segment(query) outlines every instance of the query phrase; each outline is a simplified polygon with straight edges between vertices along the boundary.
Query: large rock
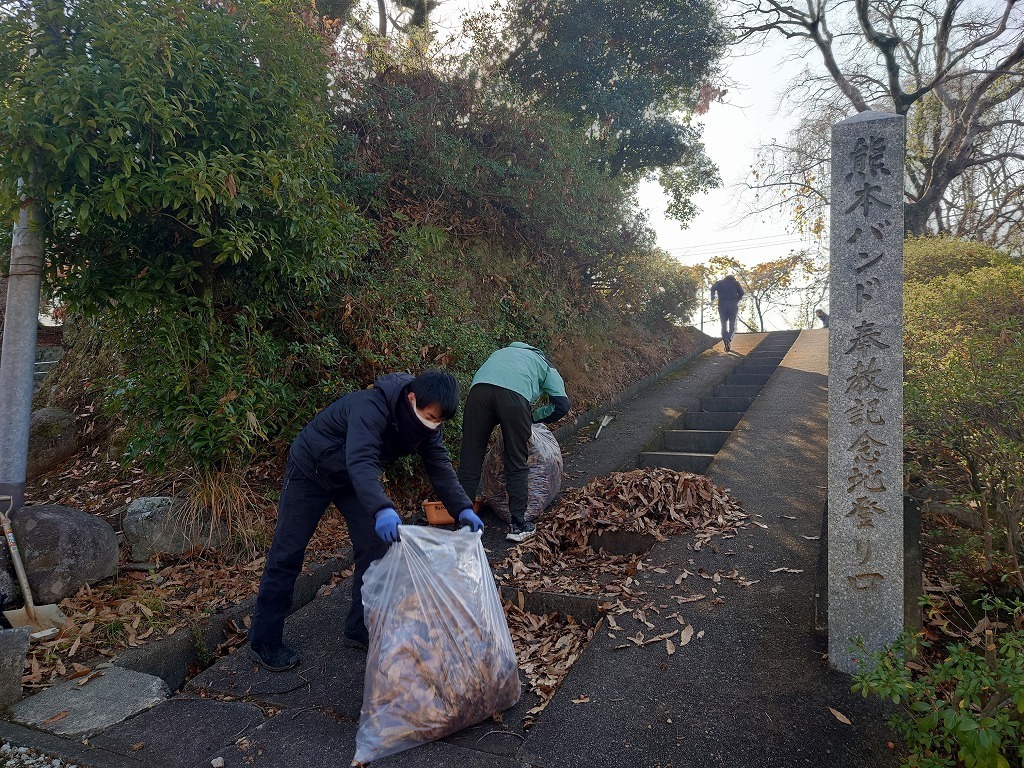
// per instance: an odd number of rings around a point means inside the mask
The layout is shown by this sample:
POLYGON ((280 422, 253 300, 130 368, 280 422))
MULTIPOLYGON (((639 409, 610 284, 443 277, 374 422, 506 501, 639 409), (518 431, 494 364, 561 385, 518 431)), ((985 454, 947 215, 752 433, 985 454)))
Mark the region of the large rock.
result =
POLYGON ((210 515, 204 512, 193 519, 185 512, 185 504, 182 499, 170 497, 143 497, 132 502, 124 516, 123 527, 125 539, 129 546, 132 560, 138 562, 148 561, 158 553, 178 556, 195 549, 216 548, 225 543, 223 533, 218 529, 213 529, 210 515))
POLYGON ((77 426, 73 415, 56 408, 46 407, 33 412, 31 416, 29 436, 27 475, 29 480, 63 463, 75 455, 78 449, 77 426))
POLYGON ((93 515, 67 507, 55 505, 24 506, 12 515, 13 528, 35 602, 39 604, 55 603, 74 594, 82 585, 113 577, 118 566, 119 552, 116 532, 107 522, 93 515))

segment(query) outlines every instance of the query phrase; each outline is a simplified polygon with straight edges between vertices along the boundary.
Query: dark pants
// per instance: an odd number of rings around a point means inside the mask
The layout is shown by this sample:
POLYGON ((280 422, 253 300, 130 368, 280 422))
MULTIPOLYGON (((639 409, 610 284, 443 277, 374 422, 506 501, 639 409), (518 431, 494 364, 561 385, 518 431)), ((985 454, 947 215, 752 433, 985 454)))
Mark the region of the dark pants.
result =
POLYGON ((291 606, 295 582, 301 570, 306 549, 322 516, 332 502, 338 507, 346 521, 353 547, 355 565, 352 588, 352 605, 346 620, 345 634, 365 638, 367 633, 361 597, 363 577, 369 565, 386 553, 389 546, 376 535, 374 517, 362 508, 351 485, 329 492, 308 477, 289 460, 278 509, 278 518, 273 540, 261 580, 251 627, 248 634, 250 643, 256 645, 276 645, 281 643, 285 618, 291 606))
POLYGON ((721 323, 722 337, 723 341, 731 342, 735 333, 735 327, 738 308, 738 304, 729 302, 721 302, 720 300, 718 307, 721 323))
POLYGON ((487 445, 494 427, 500 425, 503 437, 505 477, 510 513, 513 520, 520 523, 524 520, 528 502, 528 446, 532 431, 532 413, 529 402, 521 395, 511 390, 488 384, 477 384, 471 388, 464 411, 462 441, 458 478, 469 499, 475 498, 479 484, 487 445))

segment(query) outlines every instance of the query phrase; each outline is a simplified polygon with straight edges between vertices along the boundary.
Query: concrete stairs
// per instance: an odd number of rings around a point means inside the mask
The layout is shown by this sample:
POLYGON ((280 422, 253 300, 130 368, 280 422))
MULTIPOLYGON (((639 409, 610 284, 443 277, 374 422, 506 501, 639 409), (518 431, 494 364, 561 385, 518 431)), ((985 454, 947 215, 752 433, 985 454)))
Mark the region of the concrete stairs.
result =
POLYGON ((681 414, 671 428, 662 432, 660 449, 641 453, 638 462, 639 468, 658 467, 703 474, 731 433, 777 368, 798 336, 800 331, 780 331, 769 333, 725 378, 699 399, 698 409, 681 414))

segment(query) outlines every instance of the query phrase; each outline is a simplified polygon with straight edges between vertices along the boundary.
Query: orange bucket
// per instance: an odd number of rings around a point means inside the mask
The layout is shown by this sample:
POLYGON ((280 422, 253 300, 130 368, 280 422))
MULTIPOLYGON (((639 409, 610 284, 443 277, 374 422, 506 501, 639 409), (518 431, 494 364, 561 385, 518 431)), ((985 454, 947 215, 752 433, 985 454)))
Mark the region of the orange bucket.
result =
POLYGON ((447 525, 454 524, 455 520, 451 517, 443 503, 436 501, 428 501, 423 503, 423 507, 429 524, 434 525, 447 525))

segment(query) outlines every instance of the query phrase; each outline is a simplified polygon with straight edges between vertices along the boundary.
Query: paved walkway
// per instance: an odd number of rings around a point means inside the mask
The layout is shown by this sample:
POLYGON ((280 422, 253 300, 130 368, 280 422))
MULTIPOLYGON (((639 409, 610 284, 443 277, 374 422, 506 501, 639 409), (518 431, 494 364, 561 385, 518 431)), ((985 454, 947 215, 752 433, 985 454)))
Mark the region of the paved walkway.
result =
MULTIPOLYGON (((533 728, 523 733, 520 722, 536 701, 529 693, 504 718, 508 731, 489 722, 434 743, 376 762, 373 766, 515 768, 629 767, 658 768, 833 766, 883 768, 898 766, 881 705, 850 693, 851 679, 827 667, 824 638, 813 631, 814 597, 826 478, 827 332, 803 332, 718 455, 707 473, 741 500, 757 524, 695 552, 687 536, 655 545, 646 562, 652 569, 638 573, 641 587, 662 613, 648 613, 645 624, 628 616, 616 616, 621 632, 603 625, 533 728), (626 635, 654 635, 681 627, 672 614, 679 613, 697 630, 693 638, 669 656, 663 642, 621 650, 626 635), (742 586, 733 578, 703 579, 734 570, 753 584, 742 586), (695 592, 707 593, 707 600, 679 603, 695 592), (851 720, 852 726, 839 721, 829 707, 851 720)), ((17 741, 32 736, 38 745, 93 768, 206 768, 218 757, 226 767, 298 768, 348 765, 353 751, 363 682, 364 654, 338 646, 349 592, 343 585, 297 612, 288 621, 285 639, 304 655, 304 663, 295 671, 273 674, 255 668, 243 653, 234 653, 198 676, 176 697, 81 744, 3 724, 0 736, 17 741)), ((763 335, 739 334, 731 356, 716 347, 621 408, 597 440, 589 428, 564 447, 571 484, 634 466, 637 454, 760 341, 763 335)), ((490 518, 485 544, 496 559, 504 553, 503 527, 490 518)))

